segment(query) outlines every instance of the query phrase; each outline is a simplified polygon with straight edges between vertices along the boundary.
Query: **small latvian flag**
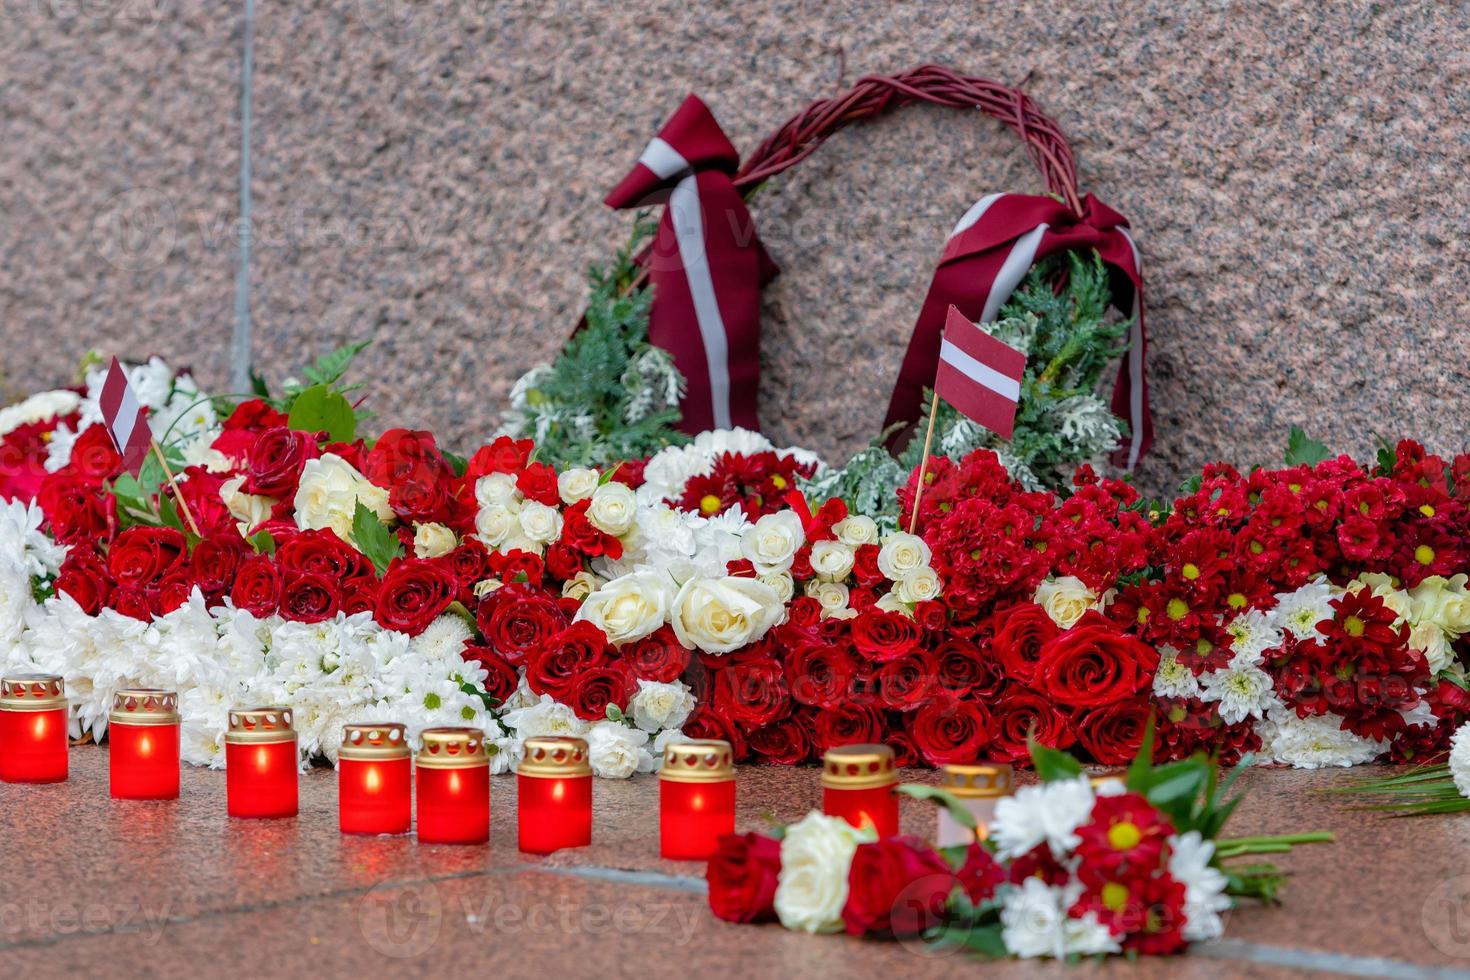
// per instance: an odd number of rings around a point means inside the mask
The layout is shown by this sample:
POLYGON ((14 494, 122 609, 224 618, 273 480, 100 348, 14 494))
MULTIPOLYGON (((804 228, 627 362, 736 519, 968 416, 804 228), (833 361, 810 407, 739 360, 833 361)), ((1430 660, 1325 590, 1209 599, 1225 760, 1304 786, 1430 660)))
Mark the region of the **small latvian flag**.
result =
POLYGON ((947 317, 935 382, 935 393, 968 417, 1006 439, 1011 438, 1026 362, 1024 354, 983 331, 951 304, 947 317))
POLYGON ((104 423, 122 459, 126 472, 136 475, 151 446, 152 437, 145 410, 138 401, 129 383, 126 373, 118 359, 114 355, 101 393, 100 406, 104 423))

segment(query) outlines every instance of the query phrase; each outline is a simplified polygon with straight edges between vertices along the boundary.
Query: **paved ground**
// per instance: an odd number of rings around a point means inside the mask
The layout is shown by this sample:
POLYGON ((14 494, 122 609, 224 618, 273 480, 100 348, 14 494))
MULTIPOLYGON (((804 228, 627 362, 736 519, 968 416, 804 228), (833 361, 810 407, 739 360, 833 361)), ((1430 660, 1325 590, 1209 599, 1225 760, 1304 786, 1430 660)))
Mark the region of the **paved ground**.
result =
MULTIPOLYGON (((316 770, 303 778, 301 816, 289 822, 241 823, 225 817, 223 773, 185 769, 183 798, 174 804, 121 804, 107 797, 105 749, 74 749, 72 781, 52 787, 0 786, 0 971, 5 977, 394 976, 423 975, 503 978, 635 974, 643 978, 686 977, 702 969, 738 967, 744 976, 1022 974, 1153 976, 1276 976, 1303 969, 1401 978, 1470 974, 1470 816, 1398 821, 1350 812, 1314 793, 1342 774, 1256 771, 1247 777, 1252 793, 1233 826, 1239 835, 1326 828, 1340 834, 1337 846, 1306 849, 1284 862, 1296 873, 1281 909, 1245 907, 1231 914, 1226 941, 1197 949, 1188 959, 1075 967, 983 966, 953 955, 937 958, 899 945, 791 935, 776 927, 734 927, 713 920, 703 902, 701 867, 658 859, 653 778, 597 783, 595 845, 542 860, 520 855, 515 846, 513 778, 493 781, 492 842, 487 849, 418 845, 412 838, 348 838, 337 834, 334 775, 316 770)), ((741 825, 758 827, 762 810, 794 819, 819 800, 814 770, 741 769, 741 825)), ((930 829, 928 808, 915 803, 904 815, 907 831, 930 829)))

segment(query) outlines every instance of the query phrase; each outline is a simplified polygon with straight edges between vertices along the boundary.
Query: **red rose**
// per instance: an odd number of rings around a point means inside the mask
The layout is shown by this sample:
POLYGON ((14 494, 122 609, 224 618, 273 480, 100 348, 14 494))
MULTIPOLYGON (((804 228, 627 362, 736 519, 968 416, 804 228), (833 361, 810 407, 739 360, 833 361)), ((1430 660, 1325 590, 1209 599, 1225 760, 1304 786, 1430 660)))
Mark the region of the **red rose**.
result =
POLYGON ((644 484, 647 459, 639 459, 635 460, 626 460, 616 464, 609 478, 611 481, 621 483, 630 488, 636 490, 644 484))
POLYGON ((1071 629, 1050 640, 1042 649, 1036 672, 1035 687, 1060 705, 1088 708, 1116 703, 1150 687, 1160 657, 1153 647, 1119 631, 1116 626, 1094 611, 1090 611, 1071 629))
POLYGON ((916 709, 939 693, 937 673, 937 662, 931 653, 922 649, 916 649, 884 664, 876 678, 878 697, 884 706, 899 711, 910 711, 916 709))
POLYGON ((913 617, 925 633, 931 633, 935 634, 945 632, 948 626, 948 611, 944 604, 936 600, 924 600, 915 604, 913 617))
POLYGON ((934 652, 938 687, 954 698, 961 697, 973 691, 982 698, 993 694, 1002 681, 998 668, 993 662, 982 660, 978 649, 970 642, 957 638, 951 638, 940 644, 934 652))
POLYGON ((589 557, 607 556, 616 559, 622 555, 622 544, 618 538, 606 534, 592 524, 587 514, 591 501, 582 500, 563 511, 564 524, 560 543, 569 547, 589 557))
POLYGON ((122 458, 115 447, 105 425, 93 425, 83 431, 74 443, 70 459, 65 471, 73 477, 89 484, 96 486, 119 475, 123 468, 122 458))
POLYGON ((723 740, 731 743, 735 761, 744 761, 750 751, 742 729, 730 721, 724 714, 708 703, 702 703, 693 712, 682 727, 685 736, 690 738, 723 740))
POLYGON ((395 428, 382 433, 365 460, 364 476, 375 485, 390 491, 406 483, 435 484, 447 470, 447 464, 437 449, 434 436, 426 431, 395 428))
POLYGON ((181 568, 162 578, 156 587, 157 599, 157 612, 161 615, 165 615, 183 606, 189 599, 195 587, 191 574, 181 568))
POLYGON ((785 677, 793 698, 800 703, 820 708, 834 708, 852 694, 853 668, 852 658, 841 646, 814 641, 803 641, 791 648, 785 663, 785 677))
POLYGON ((565 581, 574 577, 583 569, 583 557, 574 547, 559 541, 547 547, 544 557, 544 565, 554 578, 565 581))
POLYGON ((714 697, 721 710, 732 722, 750 729, 770 724, 789 713, 791 700, 785 684, 781 667, 773 658, 759 658, 730 664, 717 672, 714 685, 714 697))
POLYGON ((1021 685, 1011 685, 1001 696, 996 704, 994 716, 994 737, 988 753, 994 760, 1016 763, 1029 761, 1028 736, 1033 733, 1038 742, 1049 747, 1064 749, 1076 743, 1076 735, 1066 715, 1043 695, 1021 685))
POLYGON ((314 573, 333 581, 339 581, 364 576, 372 577, 376 574, 364 555, 341 539, 330 529, 301 531, 280 542, 275 552, 275 560, 283 569, 314 573))
POLYGON ((929 765, 938 766, 948 763, 970 763, 975 761, 991 739, 991 720, 981 705, 973 700, 931 702, 910 716, 909 730, 919 754, 929 765))
POLYGON ((608 665, 598 666, 582 671, 574 680, 568 703, 578 717, 588 721, 600 721, 606 719, 609 705, 615 705, 623 711, 635 690, 625 666, 619 662, 608 665))
POLYGON ((108 570, 119 585, 144 588, 157 582, 180 566, 187 556, 186 543, 183 534, 172 528, 138 527, 123 531, 114 540, 108 551, 108 570))
POLYGON ((801 596, 794 599, 788 607, 788 624, 799 628, 808 629, 816 627, 821 621, 822 608, 820 601, 813 597, 807 596, 801 596))
POLYGON ((957 878, 945 860, 924 842, 914 838, 896 837, 858 845, 850 865, 848 879, 849 893, 841 914, 847 933, 856 936, 871 934, 902 937, 919 935, 943 921, 948 900, 957 883, 957 878))
POLYGON ((529 652, 526 663, 526 679, 531 690, 537 694, 549 694, 558 701, 568 702, 581 675, 595 668, 607 666, 610 662, 605 635, 599 627, 581 620, 566 627, 529 652))
POLYGON ((646 637, 623 645, 620 651, 635 678, 661 683, 670 683, 682 676, 690 661, 690 652, 678 642, 671 626, 665 625, 646 637))
POLYGON ((104 494, 97 489, 62 472, 48 475, 43 481, 35 500, 46 516, 52 536, 60 543, 67 544, 87 543, 92 545, 103 544, 110 538, 116 525, 115 496, 104 494))
POLYGON ((815 718, 813 735, 818 753, 843 745, 885 742, 883 716, 875 707, 865 704, 849 703, 833 709, 819 711, 815 718))
POLYGON ((716 917, 729 922, 745 923, 775 920, 774 898, 780 870, 780 843, 771 837, 754 833, 722 835, 706 869, 710 909, 716 917))
POLYGON ((1024 684, 1032 683, 1042 647, 1057 635, 1057 628, 1043 608, 1033 603, 1024 603, 998 613, 993 617, 994 631, 992 650, 1008 676, 1024 684))
POLYGON ((239 403, 222 424, 223 431, 246 429, 262 430, 287 425, 287 416, 274 408, 269 403, 259 399, 249 399, 239 403))
POLYGON ((513 667, 524 664, 528 652, 539 647, 568 624, 568 619, 554 599, 541 589, 522 583, 511 583, 491 593, 477 607, 477 623, 487 643, 513 667))
POLYGON ((78 546, 71 550, 61 565, 55 584, 55 589, 58 594, 70 595, 87 614, 95 616, 107 606, 115 585, 101 557, 88 547, 78 546))
POLYGON ((146 623, 150 621, 156 609, 156 603, 143 589, 131 586, 117 588, 112 595, 112 608, 120 614, 146 623))
POLYGON ((381 592, 380 585, 374 575, 363 575, 342 581, 341 606, 343 612, 350 615, 362 612, 376 612, 381 592))
POLYGON ((901 768, 917 767, 922 762, 909 732, 903 727, 905 715, 895 715, 886 721, 881 741, 894 751, 896 765, 901 768))
POLYGON ((439 563, 430 560, 402 558, 392 562, 381 584, 375 618, 376 622, 385 628, 415 636, 423 632, 433 620, 445 611, 455 597, 455 581, 439 563))
POLYGON ((805 762, 811 756, 812 742, 806 726, 797 718, 787 718, 751 732, 749 736, 750 749, 765 763, 779 765, 795 765, 805 762))
POLYGON ((875 544, 866 544, 858 546, 854 553, 853 577, 859 586, 871 589, 880 585, 885 581, 885 577, 878 566, 877 561, 881 548, 875 544))
POLYGON ((465 482, 471 486, 480 478, 495 473, 514 473, 525 467, 535 447, 532 440, 515 440, 502 435, 492 443, 477 450, 468 462, 464 478, 465 482))
POLYGON ((513 695, 519 685, 519 677, 516 669, 490 648, 486 646, 467 644, 463 652, 463 658, 468 662, 477 663, 486 669, 488 676, 481 684, 488 695, 503 704, 513 695))
POLYGON ((528 465, 517 475, 516 486, 527 499, 534 500, 550 507, 561 507, 561 502, 557 485, 557 476, 554 469, 546 463, 536 462, 528 465))
POLYGON ((1148 699, 1140 697, 1083 713, 1075 722, 1081 745, 1096 762, 1107 765, 1122 765, 1131 762, 1140 749, 1151 710, 1148 699))
POLYGON ((407 478, 391 487, 389 497, 390 507, 398 517, 408 524, 439 523, 455 527, 465 523, 465 509, 456 496, 452 472, 445 466, 439 474, 440 479, 423 479, 407 478))
POLYGON ((340 610, 340 600, 332 582, 320 575, 308 572, 288 572, 285 579, 279 611, 284 619, 305 623, 316 623, 335 616, 340 610))
POLYGON ((489 552, 477 538, 465 538, 462 543, 447 555, 444 560, 462 593, 472 593, 474 585, 490 576, 489 552))
POLYGON ((237 532, 230 530, 209 535, 197 544, 191 557, 193 579, 207 598, 216 599, 230 591, 239 567, 249 555, 249 548, 237 532))
POLYGON ((851 638, 857 649, 871 660, 879 663, 894 660, 915 648, 920 640, 920 632, 916 623, 909 617, 900 613, 870 608, 851 620, 851 638))
POLYGON ((289 497, 294 494, 305 462, 318 457, 317 441, 314 435, 282 427, 277 427, 263 431, 250 448, 245 471, 244 490, 249 493, 279 498, 289 497))
POLYGON ((244 610, 259 618, 263 618, 276 613, 279 607, 282 590, 281 574, 274 562, 267 556, 259 555, 246 560, 237 571, 231 593, 231 600, 237 608, 244 610))
POLYGON ((544 565, 541 557, 533 553, 513 548, 510 552, 493 552, 489 558, 493 570, 503 582, 511 583, 522 582, 534 585, 540 585, 544 578, 544 565))

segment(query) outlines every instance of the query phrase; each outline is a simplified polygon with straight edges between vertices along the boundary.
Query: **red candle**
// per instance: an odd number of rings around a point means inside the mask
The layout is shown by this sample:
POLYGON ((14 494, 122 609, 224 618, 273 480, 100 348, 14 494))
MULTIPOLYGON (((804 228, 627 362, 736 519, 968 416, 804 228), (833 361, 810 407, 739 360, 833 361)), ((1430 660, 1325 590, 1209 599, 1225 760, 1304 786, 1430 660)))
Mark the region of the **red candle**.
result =
POLYGON ((419 841, 428 843, 476 844, 488 841, 490 814, 489 761, 484 742, 484 731, 471 728, 432 728, 422 731, 422 747, 417 758, 417 832, 419 841))
POLYGON ((886 746, 874 744, 859 744, 833 748, 823 755, 823 811, 826 815, 842 817, 855 827, 874 827, 881 838, 897 835, 899 830, 897 795, 893 791, 899 780, 893 751, 886 746))
POLYGON ((339 752, 339 824, 342 834, 401 834, 409 832, 411 821, 411 761, 405 726, 397 723, 378 724, 349 724, 344 727, 344 737, 339 752))
POLYGON ((44 674, 17 674, 0 680, 0 780, 8 782, 50 783, 66 781, 68 774, 68 709, 62 677, 44 674))
POLYGON ((178 799, 180 786, 180 718, 177 712, 177 696, 175 692, 149 689, 131 689, 116 692, 109 718, 109 771, 111 796, 118 799, 141 800, 178 799))
POLYGON ((731 744, 722 740, 687 739, 670 743, 666 748, 660 775, 660 839, 662 856, 673 860, 700 860, 709 858, 715 850, 720 836, 734 832, 736 788, 731 744))
POLYGON ((298 751, 291 710, 282 706, 230 710, 226 735, 227 804, 229 816, 244 818, 278 818, 295 816, 298 811, 298 751))
POLYGON ((583 739, 568 737, 532 737, 525 740, 523 760, 518 769, 518 808, 519 848, 525 853, 548 854, 562 849, 589 846, 592 833, 592 777, 587 744, 583 739))

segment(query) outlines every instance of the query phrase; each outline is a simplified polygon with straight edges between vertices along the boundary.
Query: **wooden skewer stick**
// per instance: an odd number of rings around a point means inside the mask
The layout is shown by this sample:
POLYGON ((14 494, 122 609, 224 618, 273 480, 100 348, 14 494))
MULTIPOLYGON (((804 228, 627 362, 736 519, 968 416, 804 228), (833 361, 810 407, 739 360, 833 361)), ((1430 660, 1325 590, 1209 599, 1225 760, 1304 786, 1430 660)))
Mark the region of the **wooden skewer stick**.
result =
POLYGON ((162 467, 169 485, 173 492, 174 497, 190 529, 196 537, 203 537, 185 499, 181 494, 175 477, 160 446, 155 439, 150 439, 150 444, 162 467))
POLYGON ((933 394, 930 407, 928 424, 923 449, 923 454, 913 504, 909 528, 909 534, 915 534, 919 513, 919 508, 925 484, 928 463, 931 450, 938 405, 937 389, 933 394))

